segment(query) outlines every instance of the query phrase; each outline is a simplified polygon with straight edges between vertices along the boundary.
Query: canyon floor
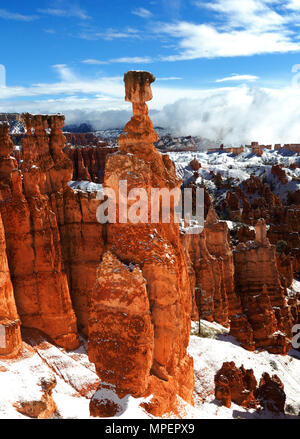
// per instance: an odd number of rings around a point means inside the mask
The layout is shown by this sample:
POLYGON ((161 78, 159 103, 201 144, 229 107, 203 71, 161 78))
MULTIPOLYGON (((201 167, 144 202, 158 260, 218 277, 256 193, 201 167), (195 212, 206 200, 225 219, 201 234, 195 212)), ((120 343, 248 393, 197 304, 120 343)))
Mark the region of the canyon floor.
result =
MULTIPOLYGON (((299 419, 300 401, 300 372, 299 365, 300 353, 292 349, 287 356, 275 355, 264 352, 250 352, 243 349, 235 339, 229 335, 227 329, 216 323, 201 321, 201 336, 198 335, 198 323, 193 322, 189 347, 189 353, 194 358, 195 376, 194 408, 183 401, 178 401, 180 409, 180 417, 184 419, 228 419, 241 418, 245 419, 264 418, 295 418, 299 419), (234 361, 238 367, 243 364, 246 368, 252 368, 258 382, 263 372, 267 372, 272 375, 276 373, 283 382, 287 398, 285 408, 286 414, 276 415, 269 412, 257 412, 253 410, 247 410, 233 403, 230 409, 220 405, 214 395, 214 376, 225 361, 234 361)), ((61 348, 56 347, 35 334, 25 334, 22 355, 18 360, 0 360, 0 382, 1 394, 0 419, 24 419, 28 418, 17 410, 17 403, 35 401, 39 401, 42 395, 40 383, 41 378, 46 379, 56 378, 57 384, 53 391, 53 398, 57 408, 54 418, 73 419, 89 419, 89 402, 100 381, 95 372, 94 365, 89 362, 86 349, 87 341, 81 336, 81 347, 75 350, 68 352, 61 348)), ((132 419, 153 418, 140 407, 141 399, 136 399, 130 396, 118 401, 123 410, 118 415, 118 419, 132 419)), ((167 418, 176 417, 170 413, 167 418)))

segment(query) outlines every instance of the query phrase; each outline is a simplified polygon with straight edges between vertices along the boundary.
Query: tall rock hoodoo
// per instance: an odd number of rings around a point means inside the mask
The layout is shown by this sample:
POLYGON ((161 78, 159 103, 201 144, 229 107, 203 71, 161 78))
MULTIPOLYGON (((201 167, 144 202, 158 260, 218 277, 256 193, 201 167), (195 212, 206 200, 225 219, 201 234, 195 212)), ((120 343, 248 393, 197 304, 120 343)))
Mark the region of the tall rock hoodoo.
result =
MULTIPOLYGON (((151 400, 144 407, 154 415, 159 415, 176 409, 176 394, 191 404, 194 384, 193 362, 186 352, 189 340, 191 307, 191 296, 187 264, 180 242, 179 226, 171 216, 171 223, 163 223, 160 216, 156 223, 150 222, 150 209, 144 218, 145 222, 131 223, 118 219, 116 223, 106 225, 106 250, 99 268, 96 286, 92 294, 89 324, 89 357, 95 364, 98 375, 106 384, 101 387, 91 402, 91 413, 101 415, 107 414, 108 409, 114 414, 118 408, 110 401, 104 402, 103 393, 113 390, 120 399, 129 393, 135 397, 152 395, 151 400), (105 322, 110 322, 110 330, 106 327, 105 322)), ((133 188, 144 189, 151 200, 151 188, 168 189, 179 188, 181 183, 176 174, 174 165, 168 156, 159 154, 153 144, 158 138, 148 114, 148 108, 145 102, 152 99, 151 84, 155 79, 153 75, 147 72, 138 72, 130 71, 125 76, 126 100, 133 103, 133 117, 125 127, 124 132, 119 138, 120 151, 108 157, 106 162, 104 186, 115 191, 117 204, 116 210, 119 214, 122 201, 118 194, 120 181, 127 181, 127 194, 133 188)), ((129 201, 128 209, 132 208, 133 202, 129 201)))
POLYGON ((15 159, 11 156, 13 149, 13 143, 9 135, 9 124, 6 122, 0 122, 0 178, 2 195, 1 199, 6 197, 4 191, 9 190, 9 185, 11 180, 10 176, 12 171, 17 168, 17 163, 15 159))
POLYGON ((78 344, 76 318, 72 307, 67 280, 61 254, 61 244, 54 202, 55 197, 70 180, 72 167, 70 162, 61 151, 65 140, 61 130, 64 123, 64 117, 59 115, 51 116, 32 116, 28 114, 24 116, 27 134, 23 141, 23 161, 19 171, 7 160, 6 169, 11 168, 3 182, 7 185, 1 188, 1 198, 0 209, 4 226, 8 261, 14 292, 17 307, 23 326, 39 329, 48 335, 57 344, 67 348, 75 348, 78 344))
POLYGON ((15 356, 19 351, 21 347, 20 320, 17 312, 14 295, 8 264, 6 253, 6 246, 4 230, 1 215, 0 216, 0 358, 15 356))
MULTIPOLYGON (((0 212, 0 357, 8 357, 15 356, 19 352, 21 345, 20 320, 17 311, 8 263, 6 249, 6 241, 2 217, 0 212)), ((13 145, 9 136, 9 124, 6 122, 0 122, 0 206, 3 205, 10 192, 11 172, 17 167, 16 160, 10 156, 12 151, 13 145)))
POLYGON ((56 193, 54 198, 62 248, 62 254, 68 281, 73 307, 77 318, 78 330, 86 336, 88 335, 88 326, 89 300, 96 281, 96 274, 98 265, 103 253, 104 246, 103 233, 103 225, 97 221, 97 209, 100 203, 97 199, 97 192, 86 192, 78 190, 73 190, 67 185, 63 192, 56 193))
POLYGON ((201 318, 210 321, 215 321, 223 325, 228 326, 230 317, 241 312, 241 305, 239 296, 236 294, 234 284, 234 267, 232 250, 230 246, 228 228, 226 222, 221 222, 218 217, 212 205, 210 205, 206 215, 204 229, 202 233, 198 234, 182 234, 182 244, 189 256, 191 263, 190 275, 195 285, 195 296, 193 318, 197 317, 197 312, 195 311, 196 303, 201 318))
POLYGON ((256 227, 256 240, 245 243, 240 243, 236 248, 234 252, 235 272, 235 286, 241 300, 243 313, 242 315, 238 315, 232 320, 231 333, 240 340, 243 333, 242 328, 249 323, 253 333, 253 345, 250 340, 247 347, 245 340, 241 340, 248 349, 265 349, 272 353, 283 354, 287 354, 290 347, 292 320, 292 316, 280 281, 280 277, 277 268, 276 254, 275 247, 271 245, 267 237, 265 220, 258 220, 256 227))

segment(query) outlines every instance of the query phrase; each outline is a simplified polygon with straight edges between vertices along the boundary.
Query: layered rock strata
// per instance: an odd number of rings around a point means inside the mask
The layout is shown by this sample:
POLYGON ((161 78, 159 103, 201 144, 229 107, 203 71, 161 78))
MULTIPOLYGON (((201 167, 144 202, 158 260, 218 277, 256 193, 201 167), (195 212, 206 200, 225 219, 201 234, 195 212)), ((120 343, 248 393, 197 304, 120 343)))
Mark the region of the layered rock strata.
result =
POLYGON ((104 226, 97 221, 97 212, 100 202, 97 198, 97 192, 86 192, 78 190, 73 190, 66 186, 64 191, 56 194, 53 202, 56 213, 59 228, 63 259, 73 306, 77 318, 78 330, 87 336, 90 298, 96 282, 96 272, 104 250, 104 226))
POLYGON ((18 354, 22 345, 20 329, 20 321, 15 302, 14 293, 9 270, 6 252, 6 244, 4 230, 1 215, 0 216, 0 357, 12 357, 18 354))
MULTIPOLYGON (((180 242, 179 227, 172 217, 170 223, 164 223, 159 219, 155 224, 150 221, 149 211, 143 214, 145 222, 128 223, 120 221, 119 217, 122 201, 118 194, 120 181, 127 181, 126 195, 133 188, 144 189, 150 201, 151 188, 163 188, 172 189, 180 187, 180 180, 176 177, 175 167, 168 157, 157 152, 153 144, 158 139, 148 115, 146 101, 152 99, 151 84, 154 80, 154 76, 146 72, 128 72, 125 76, 126 100, 133 103, 133 117, 125 127, 124 132, 119 138, 120 151, 106 159, 104 186, 113 190, 117 196, 117 223, 106 225, 106 253, 99 268, 97 286, 92 296, 91 311, 89 323, 89 356, 95 363, 97 372, 102 380, 113 386, 118 396, 129 394, 137 396, 152 396, 151 402, 145 403, 145 408, 153 414, 160 415, 176 408, 176 394, 191 404, 194 383, 193 362, 186 352, 189 339, 191 307, 191 296, 187 263, 180 242), (101 320, 109 317, 113 324, 113 333, 109 334, 101 320), (107 361, 105 355, 114 357, 108 374, 106 370, 107 361), (123 353, 127 359, 129 367, 121 364, 123 353), (131 377, 131 380, 122 380, 122 373, 131 377), (109 352, 113 342, 117 343, 113 352, 109 352), (130 273, 131 263, 135 266, 130 273), (115 340, 125 340, 122 344, 115 340), (101 340, 107 341, 100 345, 101 340)), ((147 206, 147 202, 140 207, 140 212, 147 206)), ((129 202, 129 209, 135 203, 129 202)), ((94 414, 96 405, 91 409, 94 414)))
POLYGON ((293 319, 284 292, 277 269, 275 247, 271 245, 266 235, 266 226, 264 221, 260 220, 257 224, 256 229, 256 240, 247 242, 247 244, 241 243, 237 246, 234 252, 235 272, 235 283, 236 289, 241 299, 243 314, 235 317, 232 322, 231 333, 238 339, 242 339, 240 329, 244 327, 246 317, 253 331, 253 336, 254 346, 251 342, 247 349, 265 349, 273 353, 277 353, 286 354, 290 349, 291 330, 293 319), (240 324, 237 323, 240 318, 241 320, 240 324))
POLYGON ((228 228, 226 222, 220 222, 212 205, 210 205, 206 216, 204 230, 201 234, 182 234, 182 243, 188 255, 192 265, 190 268, 192 283, 195 287, 195 296, 193 317, 197 318, 200 312, 200 318, 210 321, 215 321, 228 327, 231 316, 241 311, 241 305, 240 300, 235 291, 234 282, 234 267, 232 250, 230 246, 228 228))
POLYGON ((0 209, 4 226, 8 260, 17 308, 23 325, 38 329, 49 335, 58 344, 67 348, 72 348, 78 345, 76 318, 72 307, 66 275, 62 259, 60 236, 55 211, 53 207, 55 195, 60 192, 70 179, 71 173, 71 164, 62 151, 64 140, 61 129, 64 123, 64 116, 32 116, 27 114, 24 117, 28 135, 23 139, 23 160, 20 171, 16 169, 17 165, 10 165, 6 176, 3 180, 5 185, 1 191, 1 200, 0 209), (51 132, 48 136, 46 129, 51 132))
POLYGON ((73 174, 72 179, 76 181, 80 180, 84 180, 91 181, 97 183, 103 183, 104 179, 104 174, 106 158, 109 154, 115 153, 118 149, 117 147, 111 147, 104 143, 97 145, 93 145, 84 147, 78 146, 73 146, 67 145, 64 149, 64 151, 68 157, 72 160, 73 166, 73 174))

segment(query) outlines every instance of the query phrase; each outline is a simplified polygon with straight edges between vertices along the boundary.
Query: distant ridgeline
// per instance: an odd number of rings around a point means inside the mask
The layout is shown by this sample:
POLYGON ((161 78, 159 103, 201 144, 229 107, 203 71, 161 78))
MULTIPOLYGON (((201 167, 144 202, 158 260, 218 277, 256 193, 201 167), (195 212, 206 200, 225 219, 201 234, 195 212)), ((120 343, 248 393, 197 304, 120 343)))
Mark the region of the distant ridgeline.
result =
MULTIPOLYGON (((165 152, 196 151, 224 152, 229 154, 238 155, 244 152, 246 147, 250 149, 252 153, 261 157, 264 149, 272 150, 272 145, 262 145, 254 141, 249 145, 234 147, 235 146, 226 147, 218 142, 209 140, 199 136, 179 136, 169 133, 167 129, 160 127, 155 127, 160 139, 154 144, 158 149, 165 152)), ((89 121, 77 124, 69 124, 64 126, 63 131, 67 139, 67 143, 76 146, 90 146, 94 142, 96 147, 103 139, 109 143, 116 142, 124 128, 116 128, 96 130, 89 121), (78 134, 89 135, 86 139, 78 134), (79 138, 81 138, 81 144, 78 143, 79 138), (77 136, 72 136, 73 133, 77 136)), ((0 113, 0 122, 8 122, 10 125, 10 132, 11 138, 15 145, 20 145, 21 141, 25 134, 25 126, 21 114, 17 113, 0 113)), ((278 150, 285 149, 300 155, 300 144, 275 144, 273 149, 278 150)))

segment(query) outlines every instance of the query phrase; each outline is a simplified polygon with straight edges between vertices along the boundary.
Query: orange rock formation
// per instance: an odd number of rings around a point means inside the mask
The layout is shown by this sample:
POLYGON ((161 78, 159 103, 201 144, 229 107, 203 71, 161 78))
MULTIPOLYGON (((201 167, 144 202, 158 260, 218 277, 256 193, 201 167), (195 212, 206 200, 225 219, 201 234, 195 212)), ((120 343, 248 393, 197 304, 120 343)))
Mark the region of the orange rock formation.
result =
POLYGON ((97 220, 96 214, 100 201, 97 200, 95 192, 91 193, 79 191, 73 191, 67 186, 62 193, 58 193, 55 197, 57 217, 59 227, 63 259, 72 301, 73 307, 76 314, 79 331, 88 336, 88 330, 89 302, 96 280, 96 272, 104 250, 103 227, 97 220))
POLYGON ((267 373, 263 373, 262 377, 261 377, 258 389, 255 392, 255 396, 258 402, 262 408, 274 412, 279 412, 284 413, 286 397, 284 390, 284 386, 280 378, 276 375, 271 376, 267 373))
POLYGON ((64 151, 67 155, 73 162, 73 174, 72 179, 76 181, 77 180, 85 180, 92 181, 96 183, 103 183, 105 166, 106 158, 109 154, 116 152, 118 148, 116 147, 109 147, 105 142, 99 142, 99 145, 93 146, 87 146, 83 148, 80 146, 76 146, 78 147, 67 145, 64 149, 64 151))
POLYGON ((254 394, 257 386, 257 382, 252 369, 245 370, 243 366, 237 368, 234 362, 225 362, 215 376, 215 395, 216 399, 221 401, 222 405, 230 408, 232 402, 246 408, 256 408, 257 403, 254 394))
MULTIPOLYGON (((6 186, 1 189, 1 195, 2 201, 0 206, 5 232, 8 260, 18 312, 23 325, 41 330, 50 336, 58 344, 70 349, 78 345, 76 319, 72 307, 67 280, 62 260, 60 238, 55 210, 52 205, 54 199, 70 179, 71 169, 71 164, 62 151, 64 140, 61 130, 65 118, 61 116, 38 116, 24 115, 28 135, 23 140, 23 160, 21 172, 16 170, 12 163, 6 168, 10 171, 4 179, 6 186), (50 128, 51 132, 49 136, 45 133, 45 128, 50 128)), ((6 148, 9 142, 4 142, 6 148)))
MULTIPOLYGON (((179 189, 181 185, 169 156, 158 153, 153 144, 158 138, 148 114, 146 102, 152 98, 151 85, 155 78, 148 72, 128 72, 125 76, 126 100, 133 103, 133 115, 119 139, 120 149, 116 154, 108 155, 115 150, 101 146, 82 148, 65 148, 65 138, 62 133, 64 116, 23 115, 27 132, 17 161, 13 156, 8 122, 0 123, 0 356, 17 356, 21 346, 20 326, 37 329, 48 335, 58 345, 71 349, 78 345, 77 324, 80 331, 89 336, 89 356, 103 382, 90 404, 91 416, 112 416, 118 413, 118 400, 128 395, 136 397, 153 397, 143 406, 151 413, 158 416, 176 409, 177 394, 191 404, 194 384, 193 361, 187 354, 191 315, 230 326, 232 334, 249 350, 266 349, 271 352, 287 354, 290 344, 292 323, 299 323, 299 297, 285 298, 286 290, 292 283, 293 273, 300 273, 300 208, 284 207, 268 186, 254 176, 228 194, 224 204, 232 216, 241 218, 253 226, 258 218, 265 217, 271 224, 268 236, 273 245, 280 239, 286 240, 290 254, 277 254, 268 239, 264 221, 258 221, 255 241, 252 230, 243 228, 236 235, 243 242, 232 252, 227 224, 219 219, 205 190, 205 225, 203 233, 198 235, 180 234, 178 225, 171 216, 171 223, 163 223, 161 215, 155 224, 150 221, 151 206, 149 202, 145 222, 127 223, 119 217, 123 200, 118 195, 120 181, 127 181, 127 195, 133 187, 145 190, 150 200, 151 188, 179 189), (113 189, 117 195, 117 222, 113 224, 99 224, 96 213, 100 203, 95 194, 71 189, 67 183, 73 178, 102 182, 105 161, 104 187, 113 189), (259 193, 260 197, 246 196, 259 193)), ((238 383, 235 391, 219 376, 218 396, 228 406, 230 399, 250 407, 253 403, 254 376, 248 371, 237 369, 231 378, 238 383)), ((190 163, 195 172, 191 186, 194 190, 200 164, 195 159, 190 163)), ((264 377, 265 394, 273 395, 274 385, 264 377)), ((220 188, 228 185, 219 174, 214 178, 220 188)), ((284 174, 276 168, 274 173, 284 180, 284 174)), ((136 207, 132 200, 128 210, 136 207)))
MULTIPOLYGON (((0 212, 0 357, 7 357, 14 356, 19 352, 21 345, 20 322, 16 307, 12 283, 8 263, 6 251, 6 241, 2 218, 0 212)), ((13 145, 9 136, 9 124, 6 122, 0 122, 0 206, 4 203, 4 199, 9 195, 10 174, 16 167, 16 161, 10 155, 13 145)))
POLYGON ((250 338, 248 349, 259 348, 265 349, 273 353, 279 353, 284 354, 288 353, 290 346, 292 319, 291 312, 284 294, 284 289, 281 284, 279 274, 277 270, 275 247, 271 245, 267 238, 265 221, 261 220, 257 222, 256 231, 256 240, 247 242, 247 244, 241 243, 237 246, 234 252, 235 272, 235 284, 242 303, 243 315, 237 315, 232 322, 231 332, 236 338, 241 340, 247 348, 242 332, 239 330, 245 325, 245 315, 253 331, 253 336, 254 346, 250 338), (238 323, 239 318, 241 320, 239 325, 238 323))
POLYGON ((8 264, 6 252, 6 246, 4 230, 1 215, 0 216, 0 291, 0 357, 8 357, 17 355, 21 347, 20 322, 16 307, 14 295, 8 264))
POLYGON ((198 304, 197 308, 200 310, 200 317, 209 321, 215 321, 226 326, 229 326, 229 318, 241 310, 240 298, 235 294, 234 279, 234 271, 233 256, 229 241, 228 228, 226 222, 220 222, 211 204, 207 213, 204 230, 201 234, 190 235, 182 234, 182 242, 184 247, 189 255, 193 271, 191 275, 194 279, 195 288, 194 317, 197 318, 196 305, 196 301, 198 304))
POLYGON ((242 366, 238 369, 234 362, 225 362, 215 376, 215 393, 216 399, 220 401, 222 405, 230 408, 232 402, 247 408, 266 409, 273 412, 284 412, 286 397, 284 390, 284 385, 276 374, 271 377, 268 373, 263 373, 258 386, 252 369, 247 370, 242 366))
MULTIPOLYGON (((193 362, 186 352, 189 339, 191 307, 191 296, 187 264, 180 242, 179 227, 173 220, 170 224, 156 223, 119 223, 106 225, 106 252, 99 268, 97 284, 91 298, 91 313, 89 321, 89 356, 96 366, 97 373, 107 383, 114 386, 115 392, 120 396, 126 394, 141 396, 153 395, 151 401, 144 406, 151 414, 160 415, 176 408, 176 394, 191 404, 194 383, 193 362), (104 321, 112 322, 112 333, 103 325, 104 321), (110 358, 110 372, 107 372, 108 358, 110 358), (132 379, 122 381, 122 374, 132 379), (123 355, 127 360, 123 365, 123 355)), ((119 138, 120 152, 108 157, 106 164, 104 185, 112 189, 118 194, 120 181, 127 180, 128 191, 133 188, 143 188, 149 194, 152 187, 161 188, 178 188, 180 184, 175 171, 175 167, 168 157, 157 152, 153 144, 158 139, 149 116, 146 101, 152 99, 151 84, 155 78, 147 72, 128 72, 125 76, 126 100, 133 103, 133 117, 125 127, 124 132, 119 138)), ((106 411, 102 404, 91 404, 91 412, 101 414, 106 411)), ((117 214, 122 202, 117 196, 117 214)))

